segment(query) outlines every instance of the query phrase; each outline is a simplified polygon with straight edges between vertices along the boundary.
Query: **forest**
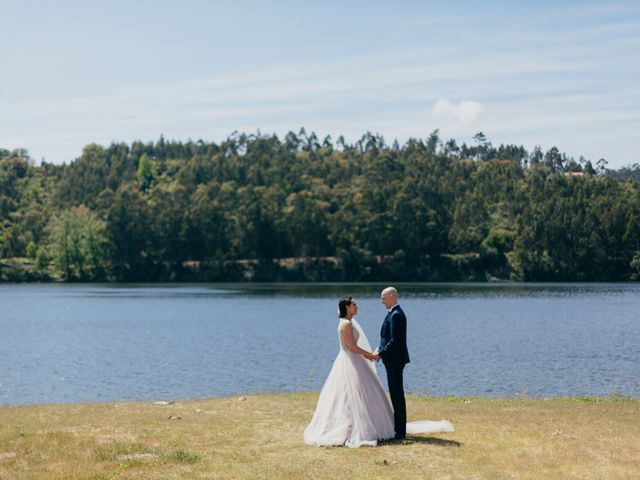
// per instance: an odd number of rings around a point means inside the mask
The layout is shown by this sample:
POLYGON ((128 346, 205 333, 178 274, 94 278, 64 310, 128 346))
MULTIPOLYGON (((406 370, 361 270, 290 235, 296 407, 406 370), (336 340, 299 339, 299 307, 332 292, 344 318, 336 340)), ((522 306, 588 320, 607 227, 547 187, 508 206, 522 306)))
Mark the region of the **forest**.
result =
POLYGON ((545 152, 539 146, 530 151, 515 145, 493 145, 480 131, 469 145, 441 139, 438 130, 423 138, 389 145, 381 136, 368 133, 353 144, 329 137, 321 139, 303 129, 283 136, 235 133, 220 143, 169 141, 162 137, 154 142, 113 143, 109 146, 87 144, 79 158, 64 164, 36 163, 24 149, 0 149, 0 282, 47 281, 153 282, 210 281, 632 281, 640 279, 640 169, 638 164, 612 171, 606 161, 571 157, 554 147, 545 152))

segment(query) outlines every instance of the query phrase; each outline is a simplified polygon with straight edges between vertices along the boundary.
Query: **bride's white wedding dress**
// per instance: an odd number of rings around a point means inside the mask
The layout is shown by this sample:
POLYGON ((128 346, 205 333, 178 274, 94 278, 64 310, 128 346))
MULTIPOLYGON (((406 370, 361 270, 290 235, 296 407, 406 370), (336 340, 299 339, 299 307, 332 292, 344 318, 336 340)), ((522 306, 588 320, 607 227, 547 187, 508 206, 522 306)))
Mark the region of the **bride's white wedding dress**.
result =
MULTIPOLYGON (((364 358, 361 354, 353 352, 345 345, 340 334, 343 328, 353 328, 353 337, 359 347, 370 352, 371 348, 361 328, 355 320, 340 319, 338 330, 340 342, 340 350, 322 389, 314 415, 304 434, 304 439, 307 444, 319 446, 329 446, 344 445, 349 447, 374 446, 381 440, 393 438, 395 433, 392 407, 378 377, 374 363, 364 358)), ((446 431, 453 431, 453 427, 448 421, 421 421, 407 423, 407 433, 432 433, 446 431)))

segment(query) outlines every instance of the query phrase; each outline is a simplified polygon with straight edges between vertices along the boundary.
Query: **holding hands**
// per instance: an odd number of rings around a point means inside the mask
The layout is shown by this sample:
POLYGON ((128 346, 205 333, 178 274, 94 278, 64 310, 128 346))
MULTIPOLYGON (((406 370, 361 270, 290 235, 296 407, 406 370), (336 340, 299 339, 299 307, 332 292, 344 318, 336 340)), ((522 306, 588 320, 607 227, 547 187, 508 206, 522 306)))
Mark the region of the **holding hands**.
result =
POLYGON ((380 358, 378 354, 378 349, 377 349, 370 353, 367 353, 364 355, 368 360, 377 362, 381 359, 380 358))

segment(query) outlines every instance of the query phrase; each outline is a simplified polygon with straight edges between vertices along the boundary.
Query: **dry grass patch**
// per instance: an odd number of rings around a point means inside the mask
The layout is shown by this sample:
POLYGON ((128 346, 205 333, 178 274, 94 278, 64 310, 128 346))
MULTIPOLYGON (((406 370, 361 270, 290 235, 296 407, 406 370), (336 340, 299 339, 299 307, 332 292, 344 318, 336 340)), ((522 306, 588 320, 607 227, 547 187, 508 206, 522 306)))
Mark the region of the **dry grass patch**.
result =
POLYGON ((454 424, 457 432, 427 436, 412 436, 401 442, 393 442, 374 448, 318 448, 305 445, 301 436, 315 408, 317 394, 296 393, 252 395, 202 400, 157 405, 152 402, 136 403, 0 407, 0 479, 218 479, 284 478, 291 479, 387 478, 392 477, 453 479, 636 478, 640 469, 640 401, 633 399, 476 399, 408 397, 408 419, 450 419, 454 424))

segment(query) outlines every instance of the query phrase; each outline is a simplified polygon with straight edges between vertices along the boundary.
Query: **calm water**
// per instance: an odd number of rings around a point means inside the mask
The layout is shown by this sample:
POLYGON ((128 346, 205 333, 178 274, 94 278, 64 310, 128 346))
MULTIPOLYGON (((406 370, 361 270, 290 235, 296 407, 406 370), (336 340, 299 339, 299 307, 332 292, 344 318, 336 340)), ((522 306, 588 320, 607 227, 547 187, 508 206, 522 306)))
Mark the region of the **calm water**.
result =
MULTIPOLYGON (((360 307, 358 318, 373 344, 378 342, 379 327, 386 312, 378 300, 380 285, 165 285, 161 286, 101 285, 0 285, 0 404, 13 404, 189 398, 267 391, 319 390, 338 351, 336 303, 341 294, 354 294, 360 307)), ((640 285, 625 284, 449 285, 400 285, 401 303, 409 319, 409 346, 412 362, 405 371, 407 391, 431 395, 532 396, 640 394, 640 285)), ((386 383, 382 366, 377 370, 386 383)))

